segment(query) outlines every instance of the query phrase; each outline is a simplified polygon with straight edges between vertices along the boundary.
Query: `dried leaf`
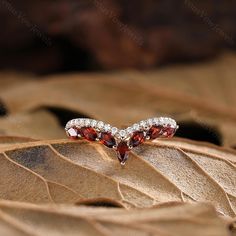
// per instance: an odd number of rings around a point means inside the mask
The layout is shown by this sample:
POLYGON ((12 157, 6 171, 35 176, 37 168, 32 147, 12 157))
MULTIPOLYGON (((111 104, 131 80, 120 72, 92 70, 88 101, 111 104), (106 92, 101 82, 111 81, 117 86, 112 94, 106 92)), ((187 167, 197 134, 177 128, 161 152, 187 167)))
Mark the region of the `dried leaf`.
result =
POLYGON ((57 236, 62 235, 81 235, 85 236, 90 235, 100 235, 104 236, 111 235, 138 235, 146 236, 150 235, 167 236, 175 235, 188 236, 208 236, 212 235, 217 236, 229 236, 230 231, 225 221, 219 218, 212 206, 201 204, 194 205, 186 204, 164 206, 154 209, 146 209, 132 210, 128 211, 121 209, 93 208, 84 207, 60 206, 41 206, 30 204, 4 201, 0 201, 0 233, 6 236, 16 235, 14 236, 31 235, 40 236, 46 235, 50 236, 53 235, 57 236))
POLYGON ((190 142, 178 139, 170 141, 159 141, 142 145, 131 153, 125 168, 121 167, 113 151, 104 147, 99 144, 82 141, 75 142, 66 140, 43 141, 23 143, 19 146, 13 145, 1 149, 0 168, 0 198, 10 200, 23 201, 35 203, 51 202, 62 203, 79 203, 87 199, 94 199, 100 201, 107 199, 127 208, 140 207, 151 207, 161 202, 177 201, 182 202, 212 202, 218 211, 234 218, 236 210, 236 152, 202 143, 190 142))
MULTIPOLYGON (((23 85, 7 89, 1 93, 0 98, 3 100, 10 112, 30 111, 43 106, 50 107, 58 107, 76 112, 89 117, 97 118, 118 126, 127 125, 148 117, 162 115, 170 115, 182 123, 191 122, 210 131, 209 126, 214 128, 219 131, 219 134, 211 134, 226 146, 236 146, 236 110, 234 104, 236 104, 236 97, 235 92, 236 82, 232 74, 236 74, 235 61, 235 56, 227 55, 217 61, 205 64, 182 66, 165 69, 157 71, 141 73, 139 72, 132 72, 101 74, 89 74, 59 75, 48 77, 41 81, 33 81, 23 85)), ((189 130, 185 130, 186 137, 189 130)))
POLYGON ((64 137, 64 132, 59 124, 58 120, 49 112, 44 110, 39 110, 29 113, 20 113, 1 118, 0 119, 0 135, 9 136, 23 136, 28 137, 34 139, 41 139, 46 138, 51 139, 55 138, 64 137))
POLYGON ((7 147, 12 145, 15 144, 19 144, 23 143, 37 141, 31 138, 22 137, 16 136, 0 136, 0 147, 3 148, 7 148, 7 147))
MULTIPOLYGON (((63 119, 57 115, 61 123, 74 112, 82 116, 94 117, 118 126, 127 125, 149 116, 169 115, 177 119, 186 134, 191 132, 183 126, 191 122, 210 131, 209 126, 220 132, 214 134, 226 146, 236 145, 236 108, 232 105, 236 103, 235 87, 236 83, 232 76, 236 71, 234 64, 235 56, 229 56, 207 65, 195 65, 142 73, 133 71, 124 73, 67 75, 50 77, 37 81, 28 77, 20 84, 14 74, 8 82, 1 83, 0 97, 10 114, 0 119, 0 133, 7 136, 0 136, 0 199, 19 201, 19 203, 0 201, 0 234, 5 235, 60 235, 64 231, 69 235, 78 235, 78 227, 82 235, 146 235, 150 234, 165 235, 228 235, 225 225, 217 216, 212 208, 198 205, 181 205, 159 208, 160 203, 173 202, 211 202, 223 216, 236 217, 236 151, 208 144, 181 139, 161 140, 145 144, 133 150, 125 167, 121 168, 113 150, 107 149, 98 144, 84 141, 73 142, 66 140, 37 141, 37 139, 55 139, 65 137, 63 129, 54 115, 44 108, 61 108, 68 111, 63 119), (95 209, 54 205, 57 203, 68 203, 80 205, 109 205, 123 207, 130 210, 116 209, 95 209), (54 203, 49 206, 26 205, 25 201, 36 204, 45 203, 54 203), (136 210, 132 208, 158 207, 158 209, 136 210), (37 224, 38 231, 33 230, 37 224)), ((233 222, 230 227, 235 233, 235 226, 233 222)))
POLYGON ((0 84, 1 84, 0 88, 0 92, 2 92, 8 89, 12 89, 14 87, 18 87, 16 86, 23 85, 24 83, 31 82, 34 78, 34 76, 32 75, 27 74, 23 74, 12 72, 4 72, 0 71, 0 84))

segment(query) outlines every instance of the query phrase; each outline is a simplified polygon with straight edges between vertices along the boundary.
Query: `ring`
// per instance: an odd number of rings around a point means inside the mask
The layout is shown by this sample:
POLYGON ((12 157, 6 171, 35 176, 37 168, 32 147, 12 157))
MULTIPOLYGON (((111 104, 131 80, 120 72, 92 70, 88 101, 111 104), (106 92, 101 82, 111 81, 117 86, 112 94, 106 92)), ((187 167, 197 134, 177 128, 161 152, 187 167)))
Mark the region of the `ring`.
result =
POLYGON ((129 151, 133 148, 138 146, 147 140, 153 140, 157 138, 168 138, 173 137, 176 131, 179 127, 176 123, 176 121, 171 118, 163 117, 156 117, 145 120, 143 120, 138 123, 136 123, 131 126, 121 130, 117 128, 98 120, 83 118, 79 118, 68 121, 65 127, 66 132, 68 136, 72 139, 83 138, 89 141, 97 141, 109 148, 113 148, 117 153, 117 158, 123 166, 127 160, 129 155, 129 151))

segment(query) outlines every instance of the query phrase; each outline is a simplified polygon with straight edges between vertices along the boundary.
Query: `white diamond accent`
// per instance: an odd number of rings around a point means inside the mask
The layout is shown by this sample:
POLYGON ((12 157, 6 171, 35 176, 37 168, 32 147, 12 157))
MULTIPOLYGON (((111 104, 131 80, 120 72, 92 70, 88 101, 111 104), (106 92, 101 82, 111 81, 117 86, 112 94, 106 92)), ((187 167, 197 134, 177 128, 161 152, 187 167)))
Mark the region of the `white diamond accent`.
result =
POLYGON ((90 119, 85 119, 84 123, 86 127, 89 127, 90 125, 90 119))
POLYGON ((145 127, 146 123, 145 121, 140 121, 140 126, 145 127))
POLYGON ((126 131, 129 135, 133 133, 134 131, 134 130, 132 127, 128 127, 126 130, 126 131))
POLYGON ((80 122, 79 126, 82 127, 85 125, 85 119, 80 119, 79 124, 80 122))
POLYGON ((79 136, 78 132, 74 127, 80 128, 83 127, 92 127, 97 129, 100 131, 110 132, 112 135, 119 139, 126 139, 130 138, 133 132, 141 130, 146 130, 150 128, 151 126, 156 125, 160 125, 166 127, 170 127, 178 130, 178 126, 175 120, 171 118, 165 117, 155 117, 145 120, 143 120, 138 123, 136 123, 131 126, 121 130, 115 127, 113 127, 109 124, 105 124, 104 122, 95 120, 93 119, 81 118, 73 119, 67 122, 65 129, 68 135, 69 136, 73 137, 77 137, 79 136))
POLYGON ((96 127, 97 123, 97 121, 96 120, 92 120, 91 123, 91 127, 94 127, 92 128, 96 127))
POLYGON ((159 123, 159 119, 157 118, 153 118, 153 124, 157 125, 159 123))
POLYGON ((71 126, 71 121, 67 122, 66 127, 65 125, 65 130, 68 130, 71 126))
POLYGON ((153 124, 153 119, 148 119, 147 122, 149 126, 152 126, 153 124))
POLYGON ((118 128, 114 127, 112 127, 111 130, 112 135, 114 135, 118 132, 118 128))
POLYGON ((75 121, 77 120, 73 119, 71 122, 71 126, 75 126, 76 121, 75 123, 75 121))
POLYGON ((164 125, 165 123, 164 119, 165 118, 161 117, 159 119, 159 125, 164 125))
POLYGON ((139 124, 135 124, 132 126, 134 131, 138 131, 140 128, 139 124))
POLYGON ((74 118, 73 123, 75 126, 79 126, 80 122, 80 119, 75 119, 74 118))
POLYGON ((104 127, 104 123, 101 121, 100 120, 97 124, 97 126, 100 130, 101 129, 104 127))
POLYGON ((121 137, 125 137, 127 134, 125 130, 121 130, 120 129, 119 134, 121 137))
POLYGON ((176 124, 175 120, 171 119, 169 119, 169 123, 172 128, 176 128, 177 125, 176 124))
POLYGON ((103 129, 104 129, 105 132, 107 132, 111 130, 111 125, 110 124, 106 124, 103 129))

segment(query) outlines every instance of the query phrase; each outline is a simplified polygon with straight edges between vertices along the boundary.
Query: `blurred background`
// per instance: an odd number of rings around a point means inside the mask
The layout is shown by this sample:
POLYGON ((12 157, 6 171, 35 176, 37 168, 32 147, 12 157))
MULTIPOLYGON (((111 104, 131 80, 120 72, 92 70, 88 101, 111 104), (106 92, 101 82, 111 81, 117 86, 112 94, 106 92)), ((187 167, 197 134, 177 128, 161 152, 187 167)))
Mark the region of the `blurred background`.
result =
POLYGON ((201 1, 183 0, 179 1, 173 0, 149 0, 145 1, 139 0, 134 1, 120 0, 60 0, 56 1, 0 0, 1 33, 0 46, 0 69, 11 69, 25 71, 29 71, 40 74, 77 71, 112 70, 116 69, 133 68, 145 70, 175 63, 190 63, 201 60, 211 59, 217 56, 225 50, 235 50, 236 26, 236 2, 232 1, 210 0, 201 1))
POLYGON ((52 138, 63 137, 62 128, 67 120, 76 116, 86 116, 107 120, 118 125, 123 125, 151 115, 170 115, 178 120, 182 126, 176 136, 199 140, 234 148, 236 144, 235 76, 236 22, 236 1, 210 0, 199 1, 185 0, 180 1, 172 0, 135 0, 60 0, 54 1, 0 0, 0 19, 1 29, 0 46, 0 71, 1 127, 0 134, 11 136, 25 136, 35 138, 52 138), (54 132, 42 133, 45 122, 49 122, 57 131, 57 126, 52 119, 56 118, 61 132, 54 132), (42 122, 42 129, 36 128, 33 133, 29 127, 35 117, 39 117, 38 111, 42 116, 38 122, 42 122), (131 84, 135 85, 132 93, 136 99, 131 99, 127 87, 131 89, 131 84), (32 81, 50 81, 46 83, 31 84, 32 81), (113 85, 106 84, 106 80, 113 81, 113 85), (110 90, 103 91, 107 86, 110 90), (122 115, 122 109, 127 113, 122 115), (113 115, 109 114, 113 110, 113 115))

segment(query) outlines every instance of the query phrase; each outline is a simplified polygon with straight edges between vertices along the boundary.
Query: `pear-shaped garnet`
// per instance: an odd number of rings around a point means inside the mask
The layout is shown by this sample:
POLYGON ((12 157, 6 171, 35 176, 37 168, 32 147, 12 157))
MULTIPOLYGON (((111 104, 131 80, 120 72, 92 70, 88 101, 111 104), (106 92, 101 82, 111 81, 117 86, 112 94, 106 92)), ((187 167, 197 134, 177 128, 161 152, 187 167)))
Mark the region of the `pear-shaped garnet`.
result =
POLYGON ((163 127, 163 132, 162 136, 167 137, 173 137, 174 133, 175 135, 176 129, 169 126, 168 126, 164 128, 163 127))
POLYGON ((89 127, 83 127, 83 129, 82 127, 80 131, 81 135, 81 136, 90 141, 95 141, 97 137, 97 133, 96 132, 93 128, 89 127))
POLYGON ((123 166, 128 158, 129 151, 130 151, 128 146, 127 143, 128 142, 122 141, 118 144, 116 151, 117 149, 117 155, 118 159, 123 166))
POLYGON ((130 146, 135 147, 144 142, 145 140, 145 135, 143 131, 138 131, 134 132, 130 139, 129 144, 130 146))
POLYGON ((151 139, 155 139, 161 136, 163 127, 159 125, 157 126, 155 125, 151 127, 147 133, 147 136, 151 137, 149 138, 151 139))
POLYGON ((104 145, 110 148, 113 148, 116 144, 115 138, 113 137, 111 133, 106 132, 102 132, 100 138, 100 142, 104 145))

